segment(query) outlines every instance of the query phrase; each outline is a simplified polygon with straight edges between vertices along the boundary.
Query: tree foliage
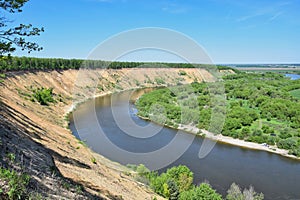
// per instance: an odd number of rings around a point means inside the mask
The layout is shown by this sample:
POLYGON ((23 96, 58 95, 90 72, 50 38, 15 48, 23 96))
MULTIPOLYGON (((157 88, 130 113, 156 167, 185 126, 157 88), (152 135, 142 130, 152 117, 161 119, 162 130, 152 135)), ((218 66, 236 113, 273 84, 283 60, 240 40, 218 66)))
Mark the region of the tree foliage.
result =
POLYGON ((253 187, 251 185, 248 190, 246 187, 243 192, 242 192, 240 188, 237 184, 233 183, 230 187, 228 191, 227 192, 226 200, 259 200, 263 200, 264 199, 264 195, 261 193, 259 193, 255 192, 253 187))
MULTIPOLYGON (((20 48, 21 50, 25 50, 29 53, 32 51, 39 51, 43 49, 36 43, 27 41, 26 38, 33 36, 39 36, 41 32, 44 32, 44 28, 37 28, 30 24, 21 24, 15 27, 10 26, 11 21, 2 14, 0 17, 0 56, 9 55, 17 49, 15 48, 20 48)), ((22 8, 28 0, 0 0, 0 8, 5 11, 11 14, 18 13, 22 12, 22 8)), ((4 13, 6 12, 1 12, 4 13)))
POLYGON ((139 115, 152 119, 151 116, 156 114, 151 112, 151 106, 159 104, 164 110, 166 119, 165 124, 170 126, 177 127, 181 124, 189 125, 192 124, 199 128, 209 130, 213 111, 226 113, 226 118, 222 133, 224 135, 252 142, 261 143, 266 143, 270 145, 276 145, 280 148, 287 149, 292 154, 299 156, 300 142, 300 134, 299 130, 300 126, 300 100, 292 96, 289 91, 300 88, 300 80, 291 80, 280 74, 272 73, 243 73, 228 75, 223 77, 224 81, 222 82, 225 86, 225 92, 227 100, 226 111, 222 110, 211 98, 210 89, 217 87, 217 83, 193 83, 190 85, 179 86, 156 90, 142 96, 136 103, 139 115), (190 98, 194 95, 196 98, 190 98))
POLYGON ((172 200, 178 200, 179 196, 179 189, 176 183, 173 179, 169 179, 167 182, 168 189, 169 195, 169 199, 172 200))
POLYGON ((219 194, 213 189, 211 187, 208 183, 201 183, 200 186, 192 188, 191 190, 185 191, 180 194, 180 200, 222 200, 222 196, 219 194))
MULTIPOLYGON (((196 67, 206 69, 211 69, 217 66, 210 65, 194 64, 194 65, 187 63, 154 63, 132 62, 120 62, 114 61, 114 62, 98 60, 90 60, 72 59, 50 58, 43 58, 21 57, 10 57, 10 59, 0 59, 0 72, 7 71, 32 70, 53 70, 76 69, 82 68, 95 69, 107 69, 105 68, 111 69, 134 68, 142 67, 145 68, 159 68, 163 67, 176 68, 194 68, 196 67)), ((155 80, 160 84, 164 84, 163 80, 159 79, 155 80)))
POLYGON ((41 88, 33 89, 33 95, 34 99, 42 105, 49 105, 49 103, 51 103, 55 102, 54 98, 53 97, 53 88, 42 88, 44 87, 41 88))
POLYGON ((157 193, 162 195, 168 198, 167 194, 171 194, 173 191, 169 191, 170 189, 169 184, 170 186, 170 180, 172 183, 172 187, 177 188, 179 193, 187 190, 191 188, 192 187, 193 179, 193 174, 190 170, 190 169, 185 166, 181 165, 178 165, 180 166, 170 168, 164 173, 158 176, 157 174, 150 174, 149 179, 151 188, 157 193), (167 191, 166 193, 166 188, 168 189, 167 191))
MULTIPOLYGON (((168 199, 173 200, 223 200, 222 195, 218 193, 212 188, 210 184, 206 183, 202 183, 198 186, 193 185, 193 174, 187 166, 181 165, 170 168, 165 172, 160 174, 149 170, 142 164, 138 165, 128 165, 129 168, 137 171, 140 177, 148 179, 151 188, 158 194, 168 199)), ((237 184, 233 183, 229 189, 227 193, 226 200, 246 200, 250 199, 257 200, 263 200, 265 196, 261 193, 256 193, 251 185, 248 190, 247 187, 242 193, 240 188, 237 184)))

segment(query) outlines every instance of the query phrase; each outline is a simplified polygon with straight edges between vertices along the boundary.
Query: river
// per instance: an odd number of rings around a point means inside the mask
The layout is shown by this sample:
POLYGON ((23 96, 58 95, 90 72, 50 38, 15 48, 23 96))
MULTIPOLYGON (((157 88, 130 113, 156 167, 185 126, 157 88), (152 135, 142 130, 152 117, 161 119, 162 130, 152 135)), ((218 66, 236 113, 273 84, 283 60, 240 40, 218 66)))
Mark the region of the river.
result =
POLYGON ((291 80, 295 80, 300 79, 300 75, 298 74, 285 74, 285 76, 290 78, 291 80))
MULTIPOLYGON (((170 159, 177 151, 182 146, 187 145, 189 140, 193 140, 185 152, 176 161, 158 171, 162 172, 170 167, 182 164, 187 166, 194 172, 194 183, 198 184, 204 181, 208 181, 218 192, 225 195, 232 182, 238 183, 242 188, 252 185, 256 191, 264 193, 265 199, 270 200, 300 199, 300 162, 274 154, 262 151, 251 150, 221 143, 217 143, 211 152, 205 158, 201 159, 197 156, 203 140, 203 139, 190 134, 184 133, 181 138, 176 147, 158 155, 151 163, 159 162, 170 159)), ((70 120, 70 127, 74 135, 83 140, 96 152, 114 161, 124 164, 137 164, 144 163, 147 167, 148 161, 133 154, 128 155, 123 152, 142 153, 152 152, 162 148, 170 144, 173 139, 178 135, 177 130, 175 130, 157 125, 144 120, 136 116, 136 110, 132 102, 128 103, 128 99, 132 95, 131 91, 99 97, 94 100, 88 101, 77 108, 70 120), (126 133, 119 128, 120 123, 126 122, 127 118, 131 118, 137 125, 150 127, 155 132, 160 129, 159 133, 147 138, 138 138, 126 133), (117 112, 116 114, 114 108, 118 108, 117 112), (117 114, 118 120, 114 119, 117 114)), ((133 94, 137 96, 150 90, 139 90, 133 94)), ((141 135, 145 134, 149 133, 141 131, 141 135)))

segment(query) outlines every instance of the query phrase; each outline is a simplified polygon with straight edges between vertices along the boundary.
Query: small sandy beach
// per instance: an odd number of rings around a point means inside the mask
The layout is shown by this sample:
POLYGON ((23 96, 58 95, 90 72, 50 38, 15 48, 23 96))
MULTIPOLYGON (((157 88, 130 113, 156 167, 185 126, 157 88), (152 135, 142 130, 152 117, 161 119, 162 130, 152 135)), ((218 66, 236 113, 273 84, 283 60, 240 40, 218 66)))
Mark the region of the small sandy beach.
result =
POLYGON ((282 149, 280 149, 275 146, 270 146, 268 145, 255 143, 233 138, 232 137, 224 136, 220 134, 216 135, 206 130, 200 129, 194 126, 188 125, 179 125, 178 130, 181 130, 190 133, 194 134, 198 134, 200 132, 206 138, 220 142, 237 146, 250 149, 260 150, 267 151, 273 153, 274 153, 287 157, 300 160, 300 158, 297 157, 293 155, 288 154, 288 150, 282 149))

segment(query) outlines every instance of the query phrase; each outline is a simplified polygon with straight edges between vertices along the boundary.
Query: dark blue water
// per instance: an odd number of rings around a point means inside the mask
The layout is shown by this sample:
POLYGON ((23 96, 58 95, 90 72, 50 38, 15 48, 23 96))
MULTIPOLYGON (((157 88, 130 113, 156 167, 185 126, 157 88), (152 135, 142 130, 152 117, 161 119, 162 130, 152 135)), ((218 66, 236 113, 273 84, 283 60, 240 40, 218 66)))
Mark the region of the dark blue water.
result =
MULTIPOLYGON (((208 155, 201 160, 198 156, 199 150, 203 142, 202 138, 185 133, 181 135, 180 140, 175 146, 162 153, 158 153, 151 161, 147 160, 147 155, 139 157, 125 152, 146 153, 162 149, 172 143, 173 139, 178 135, 177 131, 165 127, 155 135, 144 139, 135 137, 127 134, 121 130, 114 114, 118 116, 118 120, 125 119, 129 115, 132 120, 140 126, 146 126, 150 123, 141 119, 135 115, 136 111, 133 104, 128 104, 128 97, 131 92, 125 92, 113 96, 117 103, 111 103, 111 96, 97 98, 95 102, 91 101, 87 102, 79 107, 74 114, 74 118, 71 119, 71 129, 75 136, 79 137, 87 143, 93 150, 106 157, 122 164, 138 164, 143 163, 147 166, 155 166, 155 164, 168 160, 176 154, 183 146, 187 145, 188 141, 192 139, 192 143, 187 149, 183 155, 179 156, 174 162, 159 170, 161 172, 170 167, 182 164, 188 166, 194 173, 194 183, 198 184, 206 180, 219 192, 224 195, 233 182, 237 183, 243 188, 252 185, 259 192, 263 192, 268 200, 300 199, 300 162, 296 160, 290 159, 274 154, 262 151, 251 150, 220 143, 218 143, 208 155), (119 112, 113 114, 112 109, 116 107, 125 109, 119 112), (116 151, 115 146, 119 147, 116 151)), ((158 125, 152 124, 153 131, 157 131, 158 125)), ((147 135, 148 133, 141 131, 141 135, 147 135)))
POLYGON ((300 75, 296 74, 285 74, 285 76, 291 78, 291 80, 295 80, 300 79, 300 75))

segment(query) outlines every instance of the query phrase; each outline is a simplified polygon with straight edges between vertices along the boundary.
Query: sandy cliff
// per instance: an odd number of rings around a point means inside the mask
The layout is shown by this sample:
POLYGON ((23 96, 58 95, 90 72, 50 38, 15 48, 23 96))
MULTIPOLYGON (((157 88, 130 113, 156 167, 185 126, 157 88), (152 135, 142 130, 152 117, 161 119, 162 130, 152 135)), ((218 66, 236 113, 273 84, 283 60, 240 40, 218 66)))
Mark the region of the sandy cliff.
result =
MULTIPOLYGON (((18 165, 23 167, 25 172, 30 174, 32 178, 29 185, 37 192, 55 199, 65 198, 74 199, 145 199, 162 198, 155 194, 146 186, 134 180, 132 176, 128 175, 128 169, 93 152, 75 138, 67 127, 66 113, 74 106, 73 102, 78 102, 95 95, 99 95, 115 91, 126 90, 131 88, 164 85, 174 85, 180 83, 190 83, 194 81, 212 81, 212 76, 205 70, 201 69, 138 69, 104 70, 99 69, 90 71, 69 70, 59 71, 15 72, 7 73, 7 78, 0 85, 0 131, 1 141, 0 150, 2 157, 11 152, 15 154, 18 165), (34 87, 54 88, 55 98, 57 102, 48 106, 43 106, 36 102, 32 102, 29 97, 34 87), (91 158, 96 158, 96 164, 92 163, 91 158)), ((10 163, 3 158, 3 164, 10 163)))

